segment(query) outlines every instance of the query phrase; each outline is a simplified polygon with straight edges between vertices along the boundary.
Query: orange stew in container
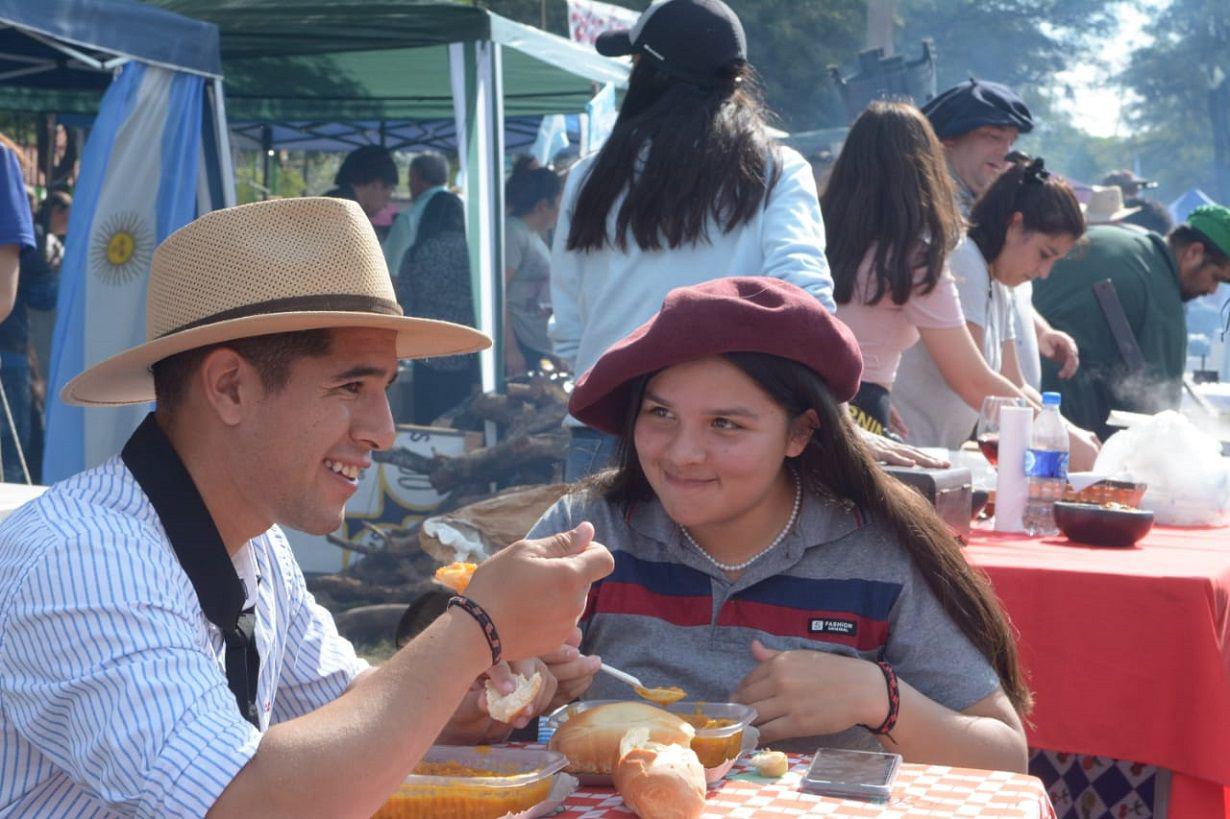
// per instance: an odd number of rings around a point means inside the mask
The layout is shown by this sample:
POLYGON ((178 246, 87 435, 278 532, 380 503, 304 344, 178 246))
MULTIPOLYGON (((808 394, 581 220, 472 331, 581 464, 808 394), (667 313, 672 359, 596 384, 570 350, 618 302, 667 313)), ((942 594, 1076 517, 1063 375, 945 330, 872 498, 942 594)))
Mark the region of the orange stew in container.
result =
POLYGON ((496 819, 510 813, 522 812, 548 799, 557 772, 567 764, 563 756, 552 752, 523 749, 433 747, 424 759, 389 798, 372 819, 496 819))
POLYGON ((678 715, 698 730, 690 745, 704 768, 715 768, 727 760, 737 757, 741 749, 743 732, 741 728, 733 732, 724 730, 739 724, 734 720, 706 716, 698 704, 694 713, 678 715))

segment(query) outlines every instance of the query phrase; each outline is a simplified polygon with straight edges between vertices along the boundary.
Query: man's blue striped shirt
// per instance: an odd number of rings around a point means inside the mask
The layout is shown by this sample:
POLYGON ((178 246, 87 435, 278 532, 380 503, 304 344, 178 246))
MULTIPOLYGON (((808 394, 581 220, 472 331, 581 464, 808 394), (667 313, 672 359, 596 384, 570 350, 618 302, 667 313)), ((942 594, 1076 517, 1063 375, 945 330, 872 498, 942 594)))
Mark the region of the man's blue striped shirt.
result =
POLYGON ((149 500, 118 456, 58 484, 0 524, 0 817, 202 816, 252 756, 267 726, 313 711, 339 696, 366 666, 336 631, 331 616, 315 602, 282 532, 276 526, 246 545, 257 574, 256 639, 261 660, 257 694, 260 731, 244 719, 226 682, 222 634, 209 622, 149 500))

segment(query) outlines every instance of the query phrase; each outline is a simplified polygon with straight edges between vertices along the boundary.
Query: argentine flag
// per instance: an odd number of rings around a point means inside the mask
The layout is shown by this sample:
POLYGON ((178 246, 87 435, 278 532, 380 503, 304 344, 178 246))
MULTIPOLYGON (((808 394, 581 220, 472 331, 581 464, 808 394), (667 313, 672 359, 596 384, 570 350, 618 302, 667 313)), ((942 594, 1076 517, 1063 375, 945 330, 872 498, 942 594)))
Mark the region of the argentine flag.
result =
POLYGON ((59 391, 68 380, 99 361, 145 341, 145 303, 147 283, 154 248, 163 238, 195 217, 201 167, 204 78, 135 62, 128 62, 106 91, 83 155, 62 268, 49 376, 48 411, 43 480, 48 484, 95 465, 118 453, 149 407, 84 408, 67 406, 59 398, 59 391))

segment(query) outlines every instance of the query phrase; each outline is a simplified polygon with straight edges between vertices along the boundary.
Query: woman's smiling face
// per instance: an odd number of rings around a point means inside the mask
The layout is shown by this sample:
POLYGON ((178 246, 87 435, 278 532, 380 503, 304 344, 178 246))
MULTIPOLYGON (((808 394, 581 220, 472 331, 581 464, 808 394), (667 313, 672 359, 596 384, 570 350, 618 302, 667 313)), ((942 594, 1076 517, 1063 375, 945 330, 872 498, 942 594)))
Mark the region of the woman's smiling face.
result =
POLYGON ((744 372, 722 357, 714 356, 672 366, 655 375, 647 384, 634 427, 634 441, 641 470, 671 519, 690 529, 732 523, 756 516, 757 509, 785 484, 792 495, 793 486, 784 466, 785 458, 799 455, 812 431, 809 425, 790 422, 787 412, 744 372))

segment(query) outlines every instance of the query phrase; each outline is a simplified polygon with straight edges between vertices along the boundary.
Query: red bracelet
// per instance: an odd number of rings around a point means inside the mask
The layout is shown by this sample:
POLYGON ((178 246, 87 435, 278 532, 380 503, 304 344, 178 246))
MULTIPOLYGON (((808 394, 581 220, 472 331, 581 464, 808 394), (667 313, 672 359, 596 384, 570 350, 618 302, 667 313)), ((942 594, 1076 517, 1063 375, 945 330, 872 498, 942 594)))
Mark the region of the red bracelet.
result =
POLYGON ((900 698, 897 677, 892 667, 887 662, 879 661, 875 663, 882 672, 886 682, 889 706, 887 714, 883 722, 878 727, 873 728, 865 724, 861 725, 875 735, 887 736, 896 745, 896 740, 892 737, 891 732, 895 727, 899 714, 900 698))
POLYGON ((499 663, 502 655, 502 644, 494 623, 485 610, 476 602, 469 598, 462 595, 455 595, 449 599, 446 608, 458 607, 471 615, 479 624, 488 643, 491 653, 491 662, 493 666, 499 663))

